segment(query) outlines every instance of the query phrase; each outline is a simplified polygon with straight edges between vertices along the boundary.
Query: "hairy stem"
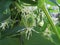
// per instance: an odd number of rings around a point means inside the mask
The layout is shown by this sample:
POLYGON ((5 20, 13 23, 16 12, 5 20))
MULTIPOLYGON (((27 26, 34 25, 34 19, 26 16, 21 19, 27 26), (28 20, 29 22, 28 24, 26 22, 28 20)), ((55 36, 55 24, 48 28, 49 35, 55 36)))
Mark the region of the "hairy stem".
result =
POLYGON ((47 17, 50 24, 55 32, 60 39, 60 35, 56 27, 53 22, 49 13, 46 7, 45 8, 45 4, 42 9, 44 12, 46 16, 47 17))
POLYGON ((54 24, 49 13, 46 7, 45 4, 44 4, 45 2, 42 2, 42 4, 41 4, 41 1, 39 0, 40 4, 38 3, 39 5, 37 6, 42 9, 45 14, 53 30, 54 30, 55 33, 55 32, 59 39, 60 39, 60 35, 56 27, 54 24), (40 6, 41 5, 41 6, 40 6))

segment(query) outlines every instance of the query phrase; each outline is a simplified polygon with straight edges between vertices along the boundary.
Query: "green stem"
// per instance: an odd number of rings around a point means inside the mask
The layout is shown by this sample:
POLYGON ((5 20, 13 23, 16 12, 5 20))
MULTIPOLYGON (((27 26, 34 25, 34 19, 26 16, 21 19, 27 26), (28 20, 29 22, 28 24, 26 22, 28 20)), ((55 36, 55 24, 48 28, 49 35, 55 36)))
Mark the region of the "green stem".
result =
POLYGON ((20 5, 16 2, 14 2, 17 8, 20 10, 22 9, 21 5, 20 5))
POLYGON ((60 40, 60 35, 56 27, 53 22, 49 13, 46 7, 45 8, 45 4, 42 9, 44 12, 50 24, 55 32, 59 38, 60 40))
POLYGON ((52 28, 60 40, 60 35, 56 27, 53 22, 49 13, 44 3, 45 3, 45 0, 41 1, 43 0, 39 0, 38 3, 38 8, 41 8, 45 14, 52 28))

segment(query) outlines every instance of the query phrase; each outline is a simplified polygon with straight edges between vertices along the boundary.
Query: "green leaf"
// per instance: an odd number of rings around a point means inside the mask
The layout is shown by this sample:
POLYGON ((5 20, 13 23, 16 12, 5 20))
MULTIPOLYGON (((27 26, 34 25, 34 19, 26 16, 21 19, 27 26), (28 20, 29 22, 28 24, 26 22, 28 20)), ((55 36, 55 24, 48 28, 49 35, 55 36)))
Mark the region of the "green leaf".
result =
POLYGON ((11 29, 12 28, 6 29, 6 30, 1 32, 1 37, 2 39, 9 36, 14 35, 24 30, 21 29, 25 28, 20 26, 15 26, 15 27, 11 29))
POLYGON ((20 0, 21 2, 29 4, 35 6, 33 5, 37 5, 37 1, 39 0, 32 1, 34 0, 20 0))
POLYGON ((52 42, 56 45, 60 45, 60 41, 57 36, 58 35, 53 35, 51 36, 52 42))
MULTIPOLYGON (((24 40, 25 44, 26 45, 55 45, 55 44, 41 36, 40 34, 37 34, 33 32, 32 38, 31 36, 29 40, 24 40)), ((39 30, 39 29, 38 28, 38 30, 39 30)))
POLYGON ((58 6, 59 5, 57 1, 58 0, 50 0, 51 2, 58 6))
POLYGON ((10 14, 1 14, 0 12, 0 22, 1 22, 9 18, 10 14))
POLYGON ((7 13, 5 12, 9 7, 9 6, 12 2, 12 0, 0 0, 0 22, 5 20, 10 16, 10 12, 8 10, 7 13), (5 13, 7 14, 4 14, 5 13))
POLYGON ((9 5, 13 2, 10 0, 0 0, 0 13, 9 7, 9 5))
MULTIPOLYGON (((60 40, 56 34, 55 35, 54 31, 52 31, 53 30, 50 26, 51 30, 52 34, 51 32, 51 37, 49 37, 51 42, 52 42, 56 45, 60 45, 60 40)), ((60 34, 60 27, 58 26, 56 26, 57 29, 60 34)))
POLYGON ((48 0, 45 0, 46 3, 52 5, 52 6, 55 5, 55 4, 48 0))

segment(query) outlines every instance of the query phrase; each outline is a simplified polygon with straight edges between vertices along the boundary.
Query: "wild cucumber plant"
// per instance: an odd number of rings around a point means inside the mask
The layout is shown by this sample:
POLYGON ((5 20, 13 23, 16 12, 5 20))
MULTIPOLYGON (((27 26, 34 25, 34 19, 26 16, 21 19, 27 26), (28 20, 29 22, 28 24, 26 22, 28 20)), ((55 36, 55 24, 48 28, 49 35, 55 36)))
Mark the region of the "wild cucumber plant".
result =
POLYGON ((23 35, 27 37, 25 38, 29 39, 30 36, 34 36, 31 34, 34 32, 40 34, 44 37, 46 37, 46 39, 48 39, 52 42, 57 45, 60 45, 60 41, 59 43, 60 39, 60 31, 59 33, 60 29, 57 25, 57 28, 55 24, 54 26, 54 24, 53 20, 52 20, 47 8, 46 7, 46 1, 50 1, 49 2, 51 1, 55 3, 57 6, 57 4, 56 0, 4 0, 6 1, 1 0, 0 3, 0 34, 1 36, 0 37, 1 39, 6 38, 12 37, 10 38, 15 37, 18 35, 20 36, 23 35), (36 30, 37 28, 41 31, 36 30))

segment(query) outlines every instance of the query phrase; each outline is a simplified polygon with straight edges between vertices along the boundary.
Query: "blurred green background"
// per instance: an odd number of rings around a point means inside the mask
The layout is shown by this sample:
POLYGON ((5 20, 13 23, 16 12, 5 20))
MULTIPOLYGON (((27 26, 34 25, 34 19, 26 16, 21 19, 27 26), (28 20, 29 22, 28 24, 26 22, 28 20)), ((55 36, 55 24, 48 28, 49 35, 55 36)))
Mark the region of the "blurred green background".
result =
MULTIPOLYGON (((46 38, 41 37, 40 34, 33 33, 32 38, 31 36, 29 40, 25 39, 24 41, 24 45, 54 45, 54 44, 50 42, 51 41, 44 39, 46 38)), ((10 39, 6 39, 0 40, 0 45, 20 45, 20 42, 18 38, 8 38, 10 39)))

